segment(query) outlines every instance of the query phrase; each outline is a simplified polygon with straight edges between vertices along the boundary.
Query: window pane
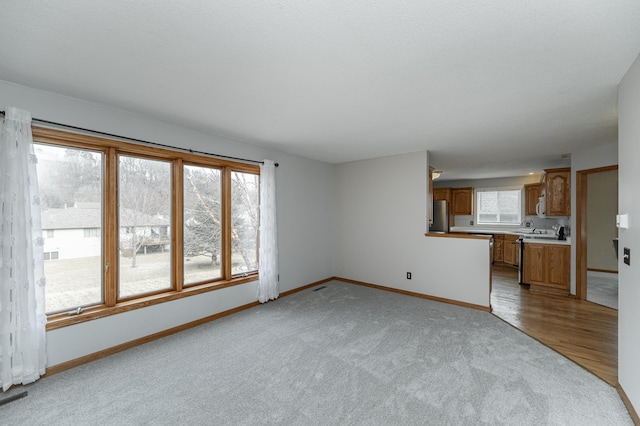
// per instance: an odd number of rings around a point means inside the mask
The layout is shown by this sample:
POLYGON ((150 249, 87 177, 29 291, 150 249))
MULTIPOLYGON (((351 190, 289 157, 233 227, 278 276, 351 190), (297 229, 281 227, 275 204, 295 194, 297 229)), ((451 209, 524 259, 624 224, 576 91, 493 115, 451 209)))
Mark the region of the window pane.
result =
POLYGON ((239 172, 232 172, 232 271, 234 275, 258 271, 258 240, 259 218, 259 175, 239 172))
POLYGON ((476 195, 477 205, 477 222, 485 224, 518 224, 521 220, 521 204, 520 202, 521 190, 495 190, 493 191, 477 191, 476 195))
POLYGON ((184 285, 216 279, 221 277, 221 258, 222 254, 221 243, 221 170, 206 167, 190 166, 184 166, 184 285))
POLYGON ((171 164, 167 162, 119 155, 118 183, 119 205, 119 278, 118 297, 123 298, 172 288, 171 271, 171 164))
POLYGON ((43 235, 45 239, 44 249, 46 261, 44 267, 46 279, 45 296, 46 312, 49 314, 103 303, 102 278, 102 219, 103 157, 102 153, 88 150, 54 146, 42 144, 34 144, 35 153, 38 159, 37 171, 41 198, 43 235), (85 238, 85 233, 93 228, 96 238, 85 238))

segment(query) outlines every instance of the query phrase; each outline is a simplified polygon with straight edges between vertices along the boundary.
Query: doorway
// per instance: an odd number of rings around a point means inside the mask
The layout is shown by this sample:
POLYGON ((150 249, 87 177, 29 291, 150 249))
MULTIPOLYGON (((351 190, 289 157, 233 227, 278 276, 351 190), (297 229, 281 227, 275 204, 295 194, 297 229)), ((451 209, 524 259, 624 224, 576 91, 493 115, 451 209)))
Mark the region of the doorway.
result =
POLYGON ((576 208, 576 266, 576 297, 581 300, 585 300, 615 309, 618 305, 617 246, 617 229, 615 225, 615 217, 617 213, 618 177, 618 165, 580 171, 576 171, 576 208))

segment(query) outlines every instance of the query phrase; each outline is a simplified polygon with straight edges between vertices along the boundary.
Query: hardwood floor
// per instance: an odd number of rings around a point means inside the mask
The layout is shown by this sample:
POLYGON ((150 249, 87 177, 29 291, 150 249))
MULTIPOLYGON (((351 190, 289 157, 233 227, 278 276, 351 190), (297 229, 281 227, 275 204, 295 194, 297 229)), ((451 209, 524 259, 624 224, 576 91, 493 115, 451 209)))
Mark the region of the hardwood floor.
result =
POLYGON ((492 313, 507 322, 572 360, 613 386, 617 386, 617 336, 618 314, 616 310, 588 302, 566 297, 530 292, 527 286, 520 286, 517 281, 517 271, 511 267, 494 265, 491 297, 492 313))

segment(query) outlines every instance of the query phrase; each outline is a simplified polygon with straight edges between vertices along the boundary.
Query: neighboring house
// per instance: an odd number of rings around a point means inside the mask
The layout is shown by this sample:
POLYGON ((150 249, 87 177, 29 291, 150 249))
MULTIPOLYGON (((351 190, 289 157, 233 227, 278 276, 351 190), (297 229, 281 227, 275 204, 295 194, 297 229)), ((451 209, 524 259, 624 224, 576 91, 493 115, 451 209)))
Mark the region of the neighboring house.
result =
MULTIPOLYGON (((73 207, 57 208, 49 208, 42 211, 42 228, 44 240, 44 259, 48 260, 100 256, 102 248, 101 240, 102 216, 102 211, 99 203, 75 203, 73 207)), ((123 255, 131 255, 132 251, 131 245, 134 233, 136 237, 135 241, 139 251, 146 252, 147 248, 151 247, 162 250, 169 244, 169 219, 159 216, 153 216, 131 210, 126 208, 120 218, 120 245, 123 255)))

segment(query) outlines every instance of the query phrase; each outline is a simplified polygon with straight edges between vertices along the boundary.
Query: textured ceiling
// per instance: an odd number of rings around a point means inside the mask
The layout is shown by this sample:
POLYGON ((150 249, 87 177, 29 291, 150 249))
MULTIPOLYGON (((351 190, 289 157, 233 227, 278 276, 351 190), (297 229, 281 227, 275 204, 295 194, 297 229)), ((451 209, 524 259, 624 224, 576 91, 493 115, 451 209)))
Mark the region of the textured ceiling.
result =
POLYGON ((640 51, 640 2, 636 0, 529 1, 500 0, 471 2, 458 0, 250 1, 86 1, 82 0, 32 1, 3 0, 0 6, 0 79, 149 115, 178 124, 323 161, 336 163, 428 149, 436 166, 444 170, 443 178, 505 176, 561 164, 561 154, 617 140, 617 85, 640 51))

